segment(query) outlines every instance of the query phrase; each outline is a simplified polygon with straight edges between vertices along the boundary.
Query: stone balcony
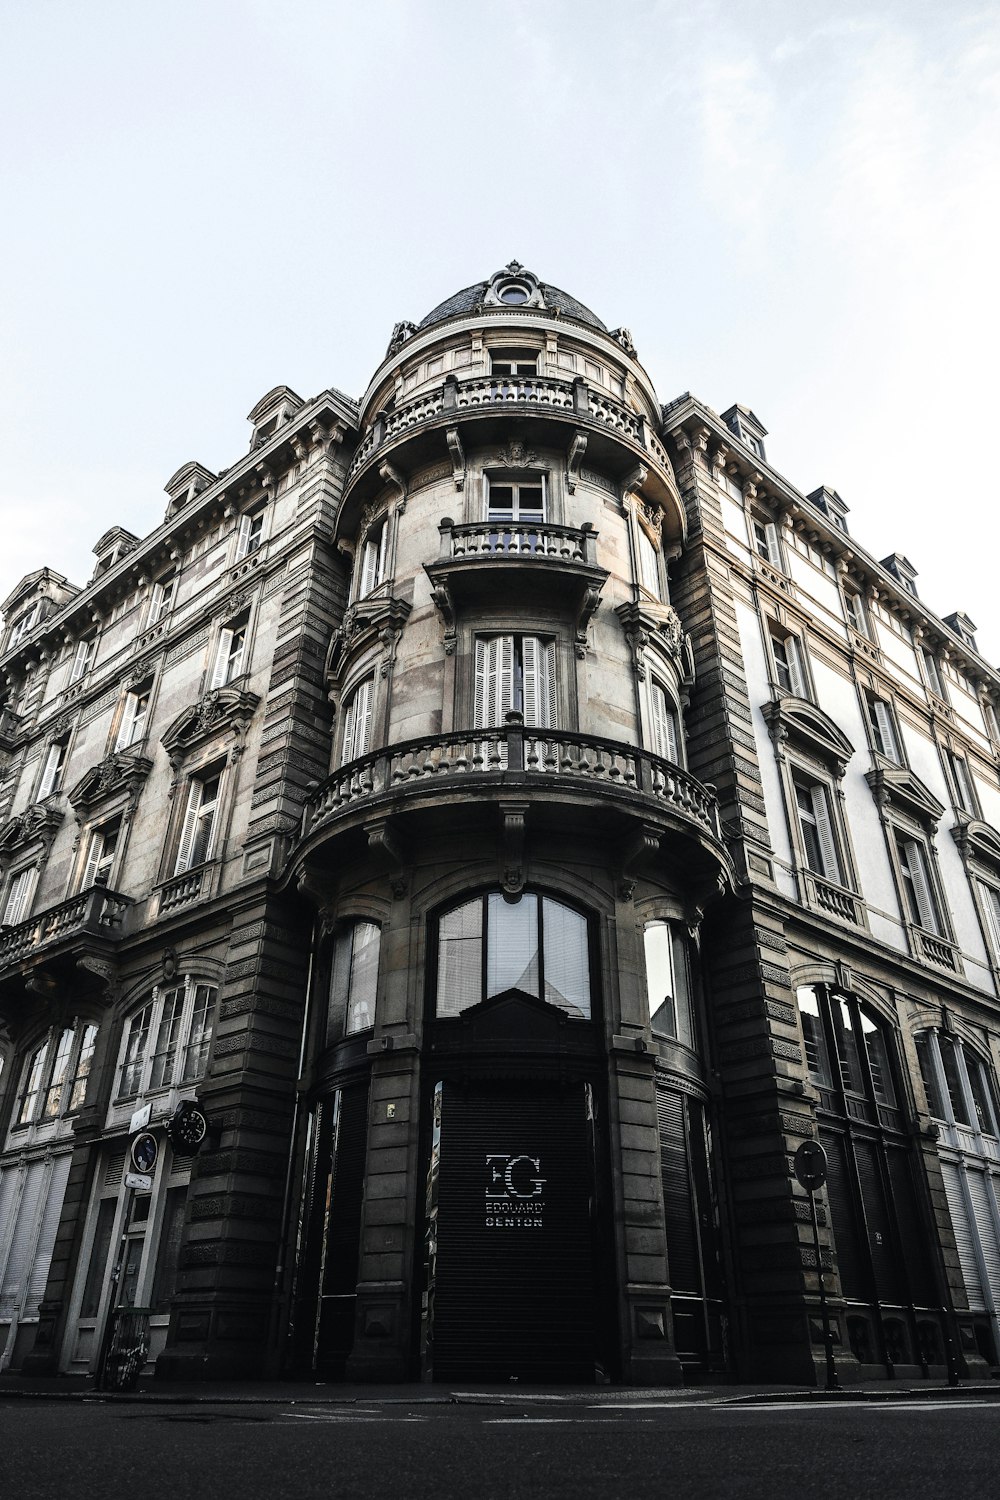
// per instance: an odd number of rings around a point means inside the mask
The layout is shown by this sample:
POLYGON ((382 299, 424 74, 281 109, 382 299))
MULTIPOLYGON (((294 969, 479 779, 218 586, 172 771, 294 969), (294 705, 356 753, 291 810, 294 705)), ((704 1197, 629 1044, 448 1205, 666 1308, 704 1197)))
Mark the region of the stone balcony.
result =
POLYGON ((532 443, 549 438, 556 447, 572 442, 572 465, 595 462, 611 473, 624 473, 640 464, 649 470, 649 492, 654 499, 661 492, 678 500, 673 470, 665 447, 643 416, 580 377, 570 380, 539 376, 517 378, 488 375, 460 380, 454 376, 393 409, 380 411, 359 442, 350 466, 345 490, 361 499, 375 491, 383 481, 379 471, 398 449, 413 446, 416 456, 448 451, 456 470, 456 482, 463 481, 463 434, 474 423, 476 441, 492 441, 508 431, 510 418, 533 418, 532 443))
POLYGON ((130 898, 101 886, 94 886, 13 926, 0 928, 0 985, 40 966, 47 971, 64 967, 75 970, 78 960, 88 956, 94 962, 81 965, 101 973, 100 966, 110 958, 123 931, 126 915, 133 903, 130 898))
POLYGON ((476 830, 509 805, 525 806, 529 825, 542 834, 609 838, 611 847, 678 858, 694 881, 727 878, 731 867, 721 841, 716 794, 677 765, 636 746, 560 730, 538 730, 523 726, 519 714, 510 714, 504 728, 454 732, 405 741, 372 752, 338 769, 314 792, 304 808, 300 841, 292 859, 292 869, 324 864, 323 847, 332 861, 350 856, 348 849, 332 847, 361 834, 373 843, 372 830, 391 825, 403 833, 408 826, 418 842, 424 830, 450 829, 475 840, 476 830))

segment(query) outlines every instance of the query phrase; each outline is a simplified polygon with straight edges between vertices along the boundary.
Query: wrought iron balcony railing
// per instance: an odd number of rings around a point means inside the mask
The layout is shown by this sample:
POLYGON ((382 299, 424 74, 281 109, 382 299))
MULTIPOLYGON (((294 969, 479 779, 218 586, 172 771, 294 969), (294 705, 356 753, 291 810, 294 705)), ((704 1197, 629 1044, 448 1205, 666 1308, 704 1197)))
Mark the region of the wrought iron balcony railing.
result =
POLYGON ((502 728, 455 732, 405 741, 370 753, 336 770, 313 795, 304 808, 302 831, 304 838, 344 813, 386 796, 450 787, 482 790, 491 783, 508 786, 514 783, 528 791, 556 787, 633 798, 649 807, 651 803, 698 826, 717 840, 720 836, 718 810, 714 792, 673 763, 638 747, 566 731, 534 729, 513 721, 502 728))

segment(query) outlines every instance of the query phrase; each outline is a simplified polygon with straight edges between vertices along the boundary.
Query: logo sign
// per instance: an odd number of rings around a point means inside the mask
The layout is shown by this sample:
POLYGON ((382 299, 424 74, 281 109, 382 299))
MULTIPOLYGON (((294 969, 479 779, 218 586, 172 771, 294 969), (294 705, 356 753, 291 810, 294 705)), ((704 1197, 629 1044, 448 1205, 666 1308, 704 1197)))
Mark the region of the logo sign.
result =
POLYGON ((490 1154, 486 1156, 486 1212, 485 1225, 488 1229, 515 1230, 542 1228, 545 1203, 543 1195, 546 1180, 541 1174, 540 1157, 523 1154, 490 1154))
POLYGON ((802 1187, 810 1194, 814 1192, 825 1183, 828 1171, 828 1158, 825 1150, 816 1140, 806 1140, 801 1143, 794 1154, 794 1170, 796 1178, 802 1187))
POLYGON ((152 1173, 157 1160, 159 1148, 157 1138, 148 1131, 142 1131, 132 1139, 130 1150, 130 1160, 135 1173, 143 1176, 147 1176, 152 1173))

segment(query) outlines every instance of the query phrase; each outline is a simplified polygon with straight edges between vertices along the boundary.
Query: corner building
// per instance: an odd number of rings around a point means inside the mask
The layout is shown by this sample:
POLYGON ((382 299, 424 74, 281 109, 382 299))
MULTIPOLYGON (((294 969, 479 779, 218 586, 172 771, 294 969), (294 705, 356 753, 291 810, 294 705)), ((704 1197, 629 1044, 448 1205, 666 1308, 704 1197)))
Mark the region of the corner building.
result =
POLYGON ((29 1371, 93 1372, 121 1308, 138 1310, 148 1367, 169 1378, 318 1374, 321 1378, 669 1382, 709 1376, 814 1381, 824 1356, 809 1205, 791 1170, 797 1144, 818 1137, 830 1161, 817 1206, 840 1378, 982 1372, 996 1363, 1000 1252, 997 1056, 1000 967, 1000 678, 978 655, 969 617, 928 612, 907 558, 870 559, 848 534, 845 503, 830 488, 802 495, 767 463, 764 427, 745 406, 717 415, 688 394, 662 407, 628 336, 514 262, 394 334, 360 403, 332 389, 307 402, 281 385, 254 407, 250 451, 220 475, 188 462, 170 479, 165 523, 142 541, 118 526, 97 542, 95 575, 83 589, 42 567, 6 600, 0 742, 0 1364, 29 1371), (166 1131, 178 1105, 194 1100, 210 1125, 201 1149, 186 1155, 166 1131), (128 1145, 141 1127, 159 1143, 154 1165, 137 1179, 128 1145))

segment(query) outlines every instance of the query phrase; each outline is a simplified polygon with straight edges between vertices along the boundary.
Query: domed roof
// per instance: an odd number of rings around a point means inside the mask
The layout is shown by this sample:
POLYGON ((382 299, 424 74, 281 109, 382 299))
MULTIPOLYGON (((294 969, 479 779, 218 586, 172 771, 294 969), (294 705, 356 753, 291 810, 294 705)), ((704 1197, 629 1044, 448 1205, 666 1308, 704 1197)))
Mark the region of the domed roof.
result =
POLYGON ((473 312, 483 305, 509 305, 512 311, 521 306, 542 309, 553 309, 606 332, 606 325, 588 308, 561 289, 542 283, 515 260, 489 278, 460 290, 434 308, 416 327, 420 331, 449 318, 473 312))

